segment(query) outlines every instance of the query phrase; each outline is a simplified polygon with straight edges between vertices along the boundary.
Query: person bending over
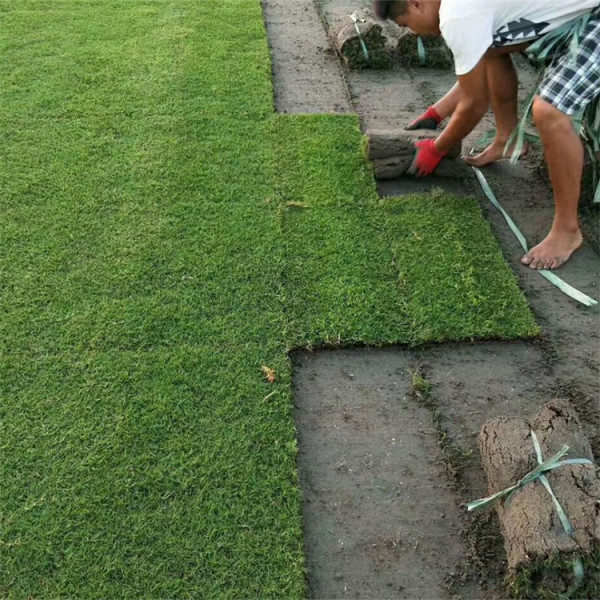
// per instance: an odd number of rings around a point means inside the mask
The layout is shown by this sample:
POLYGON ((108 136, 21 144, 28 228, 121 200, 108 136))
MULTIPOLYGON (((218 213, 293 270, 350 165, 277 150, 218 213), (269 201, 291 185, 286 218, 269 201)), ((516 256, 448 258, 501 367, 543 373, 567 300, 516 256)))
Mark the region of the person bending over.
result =
MULTIPOLYGON (((496 119, 497 135, 480 164, 501 156, 508 136, 516 125, 517 75, 509 53, 522 51, 541 36, 589 13, 589 18, 580 38, 578 51, 572 53, 569 44, 547 70, 533 102, 532 113, 543 147, 555 201, 555 211, 552 227, 546 238, 522 257, 521 262, 533 269, 556 269, 565 263, 582 242, 577 216, 584 157, 584 149, 570 119, 600 95, 600 0, 374 0, 375 13, 382 19, 389 19, 419 35, 442 36, 453 54, 458 82, 445 98, 451 117, 447 126, 437 139, 417 142, 416 172, 420 176, 430 175, 449 150, 472 131, 491 105, 496 119)), ((434 120, 440 117, 440 113, 427 115, 434 120)))

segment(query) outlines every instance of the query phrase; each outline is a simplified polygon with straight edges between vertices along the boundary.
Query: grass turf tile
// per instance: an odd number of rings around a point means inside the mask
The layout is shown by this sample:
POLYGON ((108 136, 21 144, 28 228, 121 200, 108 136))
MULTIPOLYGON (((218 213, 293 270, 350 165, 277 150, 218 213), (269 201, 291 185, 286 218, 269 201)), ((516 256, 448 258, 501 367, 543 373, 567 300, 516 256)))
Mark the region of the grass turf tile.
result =
MULTIPOLYGON (((110 222, 96 237, 86 235, 85 223, 71 221, 70 229, 79 233, 70 240, 51 230, 44 240, 39 230, 25 245, 23 236, 12 246, 4 246, 0 261, 0 271, 7 284, 0 305, 3 315, 0 325, 1 348, 7 353, 18 350, 39 353, 70 349, 137 349, 180 344, 207 344, 239 342, 260 343, 284 337, 284 328, 281 274, 284 268, 282 236, 275 206, 264 203, 256 207, 235 204, 219 205, 209 203, 197 212, 166 204, 164 211, 155 211, 136 218, 132 215, 110 222)), ((65 211, 63 219, 69 219, 70 212, 65 211)))
POLYGON ((525 299, 501 253, 488 224, 482 217, 479 206, 474 199, 455 196, 438 191, 426 196, 413 196, 386 199, 382 203, 385 210, 387 235, 395 256, 402 288, 407 298, 410 323, 411 339, 412 343, 479 338, 511 338, 536 336, 539 331, 525 299))
POLYGON ((31 116, 71 116, 97 114, 171 114, 178 113, 231 114, 233 105, 238 116, 255 117, 269 115, 272 110, 269 55, 259 3, 247 0, 222 3, 203 2, 200 11, 197 2, 181 0, 177 2, 139 1, 86 2, 69 0, 48 3, 20 2, 4 3, 3 24, 12 34, 0 39, 0 51, 4 58, 0 67, 0 114, 31 116))
MULTIPOLYGON (((30 207, 38 218, 45 213, 53 215, 58 210, 82 211, 91 205, 105 217, 127 205, 134 209, 173 204, 175 200, 199 207, 206 202, 261 202, 273 196, 272 182, 275 168, 275 151, 269 142, 273 134, 271 122, 250 122, 229 117, 195 118, 171 117, 134 118, 105 116, 65 120, 39 119, 26 123, 22 119, 0 120, 0 125, 5 135, 0 154, 4 167, 0 173, 0 185, 4 192, 0 202, 3 211, 19 212, 30 207)), ((63 221, 56 217, 53 221, 54 228, 63 221)))
POLYGON ((392 255, 383 235, 383 221, 381 213, 376 207, 338 208, 328 206, 318 206, 309 208, 286 208, 283 217, 283 229, 286 242, 286 266, 285 275, 286 313, 289 324, 288 338, 292 347, 362 343, 377 344, 406 341, 409 335, 406 305, 398 283, 392 255))
POLYGON ((356 206, 374 205, 377 201, 377 194, 374 180, 364 157, 364 139, 360 131, 357 116, 302 115, 298 116, 277 116, 275 123, 279 146, 279 175, 278 188, 284 201, 306 203, 310 205, 356 206))
POLYGON ((185 597, 301 597, 303 590, 303 565, 295 459, 296 446, 290 399, 290 365, 281 346, 211 347, 180 347, 176 351, 83 353, 31 359, 25 355, 0 358, 0 410, 4 430, 1 442, 3 561, 2 591, 6 595, 99 597, 185 597), (276 381, 269 384, 260 369, 264 363, 275 370, 276 381))

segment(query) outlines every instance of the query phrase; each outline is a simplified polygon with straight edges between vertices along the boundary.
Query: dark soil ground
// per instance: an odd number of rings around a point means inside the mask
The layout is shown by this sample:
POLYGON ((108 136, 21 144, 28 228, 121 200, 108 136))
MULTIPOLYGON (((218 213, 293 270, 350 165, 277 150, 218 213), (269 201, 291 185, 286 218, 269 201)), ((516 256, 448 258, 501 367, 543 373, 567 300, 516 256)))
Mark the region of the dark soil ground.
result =
MULTIPOLYGON (((468 515, 461 504, 486 494, 486 485, 476 446, 477 433, 486 419, 502 415, 530 415, 551 397, 567 397, 575 404, 598 457, 600 453, 600 311, 579 306, 534 272, 520 265, 521 248, 501 216, 487 201, 470 169, 463 168, 458 179, 396 180, 380 185, 381 196, 395 196, 436 187, 478 197, 544 333, 538 342, 447 344, 413 350, 398 348, 300 352, 294 356, 296 417, 300 444, 299 466, 304 496, 304 516, 310 591, 313 598, 503 598, 504 558, 501 538, 494 512, 468 515)), ((391 71, 345 72, 330 47, 324 28, 335 19, 370 4, 362 0, 262 0, 272 50, 276 108, 282 112, 358 112, 363 128, 402 127, 451 87, 455 79, 450 71, 396 68, 391 71)), ((550 226, 553 211, 551 190, 540 166, 539 151, 534 150, 528 159, 515 167, 503 161, 484 170, 496 195, 532 244, 542 239, 550 226)), ((577 288, 596 298, 600 297, 598 256, 589 241, 558 274, 577 288)), ((522 96, 526 96, 534 82, 533 71, 521 64, 522 96)), ((467 149, 494 125, 489 115, 466 142, 467 149)))

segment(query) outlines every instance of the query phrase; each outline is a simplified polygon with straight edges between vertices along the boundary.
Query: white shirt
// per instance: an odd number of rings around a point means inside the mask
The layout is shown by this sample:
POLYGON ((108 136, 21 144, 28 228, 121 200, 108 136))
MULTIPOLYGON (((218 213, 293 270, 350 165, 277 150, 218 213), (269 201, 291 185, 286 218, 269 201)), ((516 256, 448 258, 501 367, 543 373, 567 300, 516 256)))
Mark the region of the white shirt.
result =
POLYGON ((468 73, 476 66, 489 48, 510 45, 534 40, 542 35, 559 27, 565 23, 580 16, 594 8, 600 6, 600 0, 441 0, 440 11, 440 29, 443 37, 454 56, 456 75, 462 75, 468 73))

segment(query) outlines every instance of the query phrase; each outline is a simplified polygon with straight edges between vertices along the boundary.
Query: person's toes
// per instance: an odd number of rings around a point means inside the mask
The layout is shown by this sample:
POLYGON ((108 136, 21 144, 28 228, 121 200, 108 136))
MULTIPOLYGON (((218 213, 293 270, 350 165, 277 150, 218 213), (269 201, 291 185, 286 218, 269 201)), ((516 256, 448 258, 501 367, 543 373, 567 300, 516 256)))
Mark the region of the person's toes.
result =
POLYGON ((476 167, 482 167, 496 160, 495 153, 488 148, 487 149, 478 154, 471 156, 466 157, 465 160, 469 165, 476 167))
POLYGON ((549 269, 552 262, 552 259, 542 258, 538 266, 538 270, 547 270, 549 269))
POLYGON ((531 264, 533 260, 533 256, 528 253, 521 258, 521 263, 527 266, 531 265, 531 264))
POLYGON ((541 258, 534 255, 531 262, 530 261, 529 267, 534 270, 538 270, 542 268, 543 261, 541 258))
POLYGON ((566 261, 567 260, 562 258, 564 257, 558 257, 553 260, 551 265, 548 267, 550 270, 554 270, 560 268, 566 261))

